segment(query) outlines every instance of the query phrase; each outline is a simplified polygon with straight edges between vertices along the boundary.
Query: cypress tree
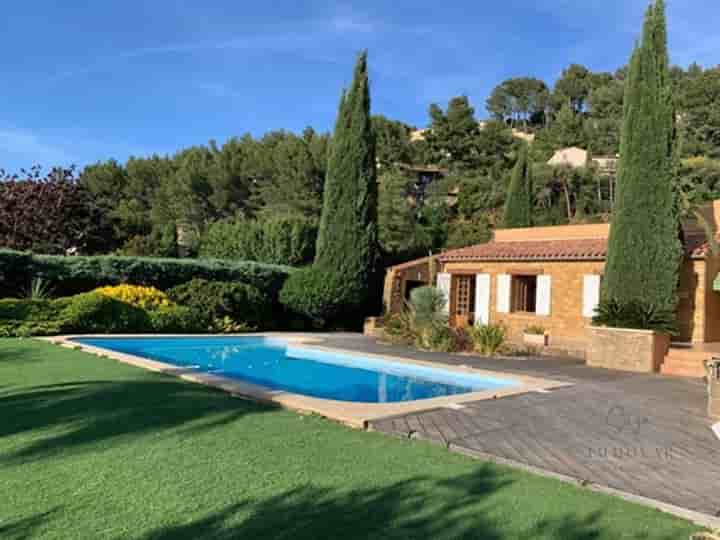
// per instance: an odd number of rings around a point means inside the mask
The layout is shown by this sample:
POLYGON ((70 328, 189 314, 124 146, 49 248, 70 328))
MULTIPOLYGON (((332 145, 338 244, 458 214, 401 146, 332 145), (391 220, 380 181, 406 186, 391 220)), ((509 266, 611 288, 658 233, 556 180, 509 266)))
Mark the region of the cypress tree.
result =
POLYGON ((330 150, 324 193, 323 206, 317 243, 315 265, 318 269, 339 273, 347 280, 368 287, 377 262, 377 203, 378 191, 376 173, 375 143, 370 114, 370 100, 367 64, 367 52, 362 52, 356 63, 352 85, 342 98, 330 150))
POLYGON ((673 310, 676 304, 676 290, 681 252, 678 218, 674 203, 672 186, 676 137, 674 108, 671 91, 664 0, 659 0, 647 11, 641 43, 634 49, 626 82, 617 196, 613 213, 603 288, 603 300, 626 304, 637 302, 653 306, 658 309, 673 310))
POLYGON ((503 219, 503 226, 506 228, 531 227, 532 186, 532 177, 531 164, 529 160, 527 144, 523 144, 519 153, 518 159, 512 172, 511 178, 505 203, 503 219))

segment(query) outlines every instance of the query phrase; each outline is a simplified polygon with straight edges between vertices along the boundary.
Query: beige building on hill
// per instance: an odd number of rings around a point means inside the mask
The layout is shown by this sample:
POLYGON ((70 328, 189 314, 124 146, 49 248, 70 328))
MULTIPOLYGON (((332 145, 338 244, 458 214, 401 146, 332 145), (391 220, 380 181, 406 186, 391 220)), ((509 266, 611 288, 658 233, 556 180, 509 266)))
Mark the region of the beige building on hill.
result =
MULTIPOLYGON (((579 168, 588 166, 588 151, 578 147, 568 147, 556 151, 546 164, 553 166, 565 166, 573 168, 579 168)), ((616 171, 618 160, 617 156, 593 156, 590 160, 590 164, 594 165, 602 172, 610 173, 616 171)))
MULTIPOLYGON (((610 228, 610 224, 593 224, 496 230, 492 242, 444 252, 432 260, 437 271, 435 283, 448 297, 446 308, 452 326, 500 323, 505 326, 509 342, 522 342, 525 328, 541 326, 549 336, 549 346, 583 357, 587 346, 586 329, 590 324, 599 300, 610 228)), ((720 267, 720 258, 713 255, 701 229, 688 225, 685 236, 685 258, 682 264, 679 288, 678 324, 680 333, 674 339, 681 343, 705 344, 720 341, 720 293, 714 288, 720 267)), ((388 313, 398 312, 412 288, 429 283, 431 279, 429 259, 423 259, 389 268, 386 276, 385 303, 388 313)), ((665 372, 700 376, 704 373, 702 363, 708 354, 701 354, 689 365, 686 358, 676 367, 668 360, 663 368, 665 372)), ((720 200, 706 210, 718 229, 720 222, 720 200)))

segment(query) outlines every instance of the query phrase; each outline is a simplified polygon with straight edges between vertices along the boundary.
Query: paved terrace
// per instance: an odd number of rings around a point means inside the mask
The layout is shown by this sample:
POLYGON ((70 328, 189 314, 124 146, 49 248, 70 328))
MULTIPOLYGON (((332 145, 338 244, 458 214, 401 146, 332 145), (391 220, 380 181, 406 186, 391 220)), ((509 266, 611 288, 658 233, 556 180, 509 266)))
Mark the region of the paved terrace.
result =
POLYGON ((414 352, 402 347, 380 344, 370 338, 354 334, 328 335, 326 345, 361 352, 387 354, 451 364, 463 364, 482 369, 530 375, 570 382, 572 386, 545 393, 532 393, 489 401, 472 402, 459 409, 441 408, 373 422, 371 429, 405 437, 416 437, 440 443, 457 452, 528 466, 572 477, 581 482, 605 486, 714 516, 720 516, 720 442, 710 429, 712 422, 704 413, 706 406, 705 384, 698 380, 629 373, 590 368, 578 361, 552 358, 528 358, 496 359, 437 353, 414 352))

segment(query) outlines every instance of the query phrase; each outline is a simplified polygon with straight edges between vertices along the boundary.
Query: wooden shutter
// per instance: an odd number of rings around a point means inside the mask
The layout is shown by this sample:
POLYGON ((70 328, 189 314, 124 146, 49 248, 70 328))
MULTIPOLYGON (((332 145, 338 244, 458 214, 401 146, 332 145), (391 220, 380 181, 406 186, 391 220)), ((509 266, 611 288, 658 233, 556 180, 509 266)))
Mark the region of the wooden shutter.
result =
POLYGON ((511 288, 511 276, 507 274, 501 274, 497 276, 497 313, 510 313, 511 288))
POLYGON ((547 316, 551 315, 552 281, 551 276, 547 275, 541 275, 537 277, 536 315, 547 316))
POLYGON ((489 274, 478 274, 476 277, 475 304, 475 322, 476 326, 486 325, 489 324, 490 310, 490 286, 491 279, 489 274))
POLYGON ((450 298, 451 282, 451 275, 447 273, 439 273, 437 276, 437 289, 441 291, 444 294, 445 302, 443 310, 445 313, 449 313, 450 298))
POLYGON ((591 318, 595 316, 595 312, 599 303, 600 295, 601 275, 585 275, 583 278, 583 302, 582 313, 584 318, 591 318))

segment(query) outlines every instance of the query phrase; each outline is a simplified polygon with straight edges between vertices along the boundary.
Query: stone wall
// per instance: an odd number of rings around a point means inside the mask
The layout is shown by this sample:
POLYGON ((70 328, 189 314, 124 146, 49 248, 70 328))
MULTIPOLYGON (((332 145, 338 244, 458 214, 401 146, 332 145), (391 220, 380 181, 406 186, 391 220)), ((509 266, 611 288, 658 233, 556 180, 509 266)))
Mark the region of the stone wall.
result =
POLYGON ((587 362, 590 366, 627 371, 650 373, 658 371, 667 353, 670 342, 669 336, 650 331, 594 327, 587 327, 587 333, 588 339, 587 362))
POLYGON ((708 413, 711 418, 718 419, 720 420, 720 381, 711 382, 711 387, 709 399, 708 409, 708 413))
POLYGON ((720 374, 716 370, 717 369, 709 369, 708 378, 709 376, 708 395, 708 413, 711 418, 720 419, 720 374))

